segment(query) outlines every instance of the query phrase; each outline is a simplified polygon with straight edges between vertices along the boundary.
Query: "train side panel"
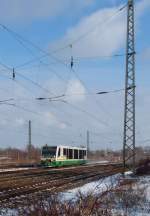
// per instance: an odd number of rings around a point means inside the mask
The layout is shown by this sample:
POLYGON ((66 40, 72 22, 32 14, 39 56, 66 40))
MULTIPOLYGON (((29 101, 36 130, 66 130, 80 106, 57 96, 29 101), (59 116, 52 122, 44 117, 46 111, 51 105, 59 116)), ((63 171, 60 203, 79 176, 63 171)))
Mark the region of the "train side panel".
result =
POLYGON ((87 160, 77 160, 71 159, 73 160, 64 160, 64 161, 62 160, 58 161, 60 160, 56 161, 52 161, 46 160, 41 162, 41 165, 47 167, 55 167, 70 166, 74 166, 86 164, 87 160))

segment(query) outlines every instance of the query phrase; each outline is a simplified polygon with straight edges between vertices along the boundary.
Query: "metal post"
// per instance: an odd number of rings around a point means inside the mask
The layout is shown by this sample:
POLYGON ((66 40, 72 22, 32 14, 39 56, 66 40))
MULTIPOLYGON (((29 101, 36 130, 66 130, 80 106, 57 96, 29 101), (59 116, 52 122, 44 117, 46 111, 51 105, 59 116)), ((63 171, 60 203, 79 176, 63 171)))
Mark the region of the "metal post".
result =
POLYGON ((29 120, 29 124, 28 133, 28 140, 29 138, 28 142, 29 140, 28 147, 28 156, 30 160, 31 154, 31 148, 32 144, 31 137, 31 120, 29 120))
POLYGON ((135 172, 135 56, 134 35, 134 0, 128 0, 127 17, 127 34, 126 55, 126 66, 125 87, 125 100, 124 121, 124 130, 123 149, 123 159, 124 173, 127 166, 128 167, 135 172))
POLYGON ((88 130, 87 131, 87 157, 89 155, 90 147, 90 134, 88 130))
POLYGON ((31 146, 31 120, 29 120, 29 146, 31 146))

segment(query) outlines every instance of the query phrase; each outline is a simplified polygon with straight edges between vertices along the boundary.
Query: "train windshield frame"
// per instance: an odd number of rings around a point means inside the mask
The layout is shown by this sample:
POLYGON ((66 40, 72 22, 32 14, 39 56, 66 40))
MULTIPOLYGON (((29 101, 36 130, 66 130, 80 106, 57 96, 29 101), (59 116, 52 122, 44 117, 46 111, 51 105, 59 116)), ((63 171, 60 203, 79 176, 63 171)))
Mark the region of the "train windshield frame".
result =
POLYGON ((42 156, 45 157, 56 157, 57 146, 44 146, 42 149, 42 156))

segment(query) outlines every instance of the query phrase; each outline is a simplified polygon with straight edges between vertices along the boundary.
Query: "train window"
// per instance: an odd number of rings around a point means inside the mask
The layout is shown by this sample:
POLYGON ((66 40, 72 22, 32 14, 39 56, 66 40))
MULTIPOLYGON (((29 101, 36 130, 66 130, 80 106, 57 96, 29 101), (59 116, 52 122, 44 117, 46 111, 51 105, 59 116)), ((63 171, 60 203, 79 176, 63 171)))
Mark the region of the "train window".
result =
POLYGON ((73 157, 73 150, 71 149, 69 149, 69 159, 72 159, 73 157))
POLYGON ((67 153, 67 159, 69 159, 69 149, 66 149, 67 153))
POLYGON ((74 159, 78 159, 78 150, 76 148, 74 151, 74 159))
POLYGON ((53 147, 45 146, 42 148, 42 156, 45 157, 54 157, 56 155, 56 151, 57 147, 53 147))
POLYGON ((60 155, 60 148, 58 148, 58 158, 60 155))
POLYGON ((79 150, 79 159, 83 159, 83 150, 79 150))
POLYGON ((67 149, 64 148, 63 151, 63 155, 66 156, 67 154, 67 149))

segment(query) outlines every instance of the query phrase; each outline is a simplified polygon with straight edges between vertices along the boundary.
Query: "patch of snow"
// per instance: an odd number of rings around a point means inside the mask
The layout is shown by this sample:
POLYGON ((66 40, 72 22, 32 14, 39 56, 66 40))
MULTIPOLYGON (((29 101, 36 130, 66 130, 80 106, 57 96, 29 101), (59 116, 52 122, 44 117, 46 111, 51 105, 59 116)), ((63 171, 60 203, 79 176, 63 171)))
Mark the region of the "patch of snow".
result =
POLYGON ((142 187, 146 187, 146 198, 149 203, 150 201, 150 175, 146 176, 140 176, 139 179, 138 186, 142 187))
POLYGON ((87 164, 107 164, 111 162, 106 160, 104 161, 88 161, 87 164))
POLYGON ((129 176, 133 175, 133 172, 131 171, 126 171, 124 174, 125 176, 129 176))
POLYGON ((22 168, 12 168, 4 169, 0 169, 0 172, 7 172, 12 171, 10 172, 23 170, 36 169, 34 168, 28 167, 24 168, 26 167, 22 168))
POLYGON ((117 174, 112 176, 111 176, 100 179, 100 180, 88 183, 80 187, 74 188, 76 189, 69 190, 65 192, 61 193, 62 196, 64 200, 74 199, 80 193, 84 195, 93 194, 103 193, 104 192, 117 185, 118 181, 121 176, 121 174, 117 174))
POLYGON ((8 209, 3 211, 2 209, 0 215, 1 216, 19 216, 18 212, 14 209, 8 209))

